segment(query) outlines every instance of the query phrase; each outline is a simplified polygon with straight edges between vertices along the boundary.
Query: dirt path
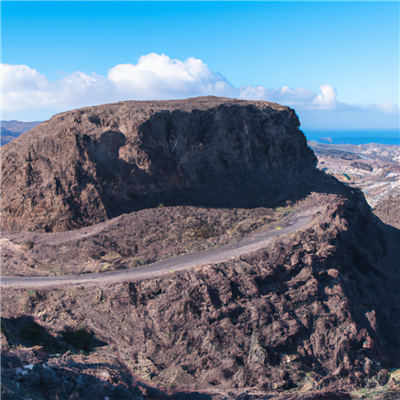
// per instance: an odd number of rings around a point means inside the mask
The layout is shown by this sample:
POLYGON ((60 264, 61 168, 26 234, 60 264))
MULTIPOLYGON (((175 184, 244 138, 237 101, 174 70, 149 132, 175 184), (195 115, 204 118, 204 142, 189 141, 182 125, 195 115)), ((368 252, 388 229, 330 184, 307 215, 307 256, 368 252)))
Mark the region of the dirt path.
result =
POLYGON ((240 240, 236 243, 221 247, 216 249, 179 256, 163 260, 141 267, 133 269, 83 275, 60 276, 50 277, 1 277, 1 287, 32 287, 36 288, 70 284, 106 284, 131 281, 152 278, 173 272, 194 267, 199 265, 220 262, 224 261, 232 257, 260 249, 266 246, 274 237, 293 232, 299 230, 311 222, 316 211, 315 209, 293 214, 287 221, 286 225, 280 229, 276 228, 261 232, 240 240))

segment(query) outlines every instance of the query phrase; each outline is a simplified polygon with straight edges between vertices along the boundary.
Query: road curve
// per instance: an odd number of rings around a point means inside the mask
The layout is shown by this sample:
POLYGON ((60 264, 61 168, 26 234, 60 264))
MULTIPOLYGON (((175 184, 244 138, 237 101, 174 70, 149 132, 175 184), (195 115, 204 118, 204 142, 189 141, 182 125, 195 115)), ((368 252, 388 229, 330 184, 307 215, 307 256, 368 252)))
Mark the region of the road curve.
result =
POLYGON ((286 225, 280 229, 275 228, 254 234, 248 237, 242 239, 235 243, 211 250, 182 255, 158 261, 154 263, 133 269, 81 275, 43 277, 1 277, 1 287, 27 287, 31 288, 46 287, 50 287, 59 285, 80 284, 106 284, 139 280, 152 278, 173 272, 194 267, 204 264, 209 264, 224 261, 236 256, 260 249, 266 246, 274 237, 293 232, 299 230, 308 224, 313 218, 314 212, 310 211, 291 215, 288 219, 286 225))

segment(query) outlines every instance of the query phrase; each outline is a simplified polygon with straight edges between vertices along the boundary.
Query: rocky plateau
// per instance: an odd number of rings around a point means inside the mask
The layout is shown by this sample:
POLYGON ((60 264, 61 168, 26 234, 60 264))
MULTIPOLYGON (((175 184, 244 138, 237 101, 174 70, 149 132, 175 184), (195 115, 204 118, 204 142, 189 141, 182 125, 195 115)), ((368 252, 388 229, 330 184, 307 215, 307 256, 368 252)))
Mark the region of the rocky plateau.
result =
POLYGON ((210 97, 176 101, 142 102, 125 102, 76 110, 56 115, 3 147, 2 152, 2 228, 8 230, 29 230, 51 232, 67 230, 89 225, 142 209, 156 207, 161 203, 166 206, 185 205, 220 207, 242 207, 275 206, 287 199, 306 195, 316 172, 315 167, 317 160, 299 129, 299 122, 294 110, 272 103, 210 97))
POLYGON ((312 220, 300 230, 274 237, 264 248, 212 264, 207 264, 149 279, 106 284, 59 285, 49 288, 3 287, 1 333, 2 355, 2 399, 116 399, 283 400, 400 399, 400 330, 399 229, 387 201, 395 201, 395 189, 387 196, 362 186, 377 169, 397 173, 396 157, 387 149, 373 155, 369 149, 341 149, 310 144, 316 154, 308 146, 293 109, 271 103, 209 97, 167 102, 124 102, 61 113, 2 147, 2 275, 32 276, 61 275, 135 268, 163 258, 211 249, 264 230, 275 229, 289 215, 315 209, 312 220))

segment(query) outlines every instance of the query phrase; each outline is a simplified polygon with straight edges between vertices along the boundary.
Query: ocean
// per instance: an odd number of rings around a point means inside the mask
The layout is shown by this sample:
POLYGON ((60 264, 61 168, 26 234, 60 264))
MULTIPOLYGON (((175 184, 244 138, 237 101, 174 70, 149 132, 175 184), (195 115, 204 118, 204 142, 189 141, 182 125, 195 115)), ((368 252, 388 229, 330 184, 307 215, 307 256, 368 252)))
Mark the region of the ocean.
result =
POLYGON ((300 128, 304 133, 308 141, 309 140, 314 140, 320 143, 345 144, 351 144, 356 145, 370 143, 376 143, 388 145, 400 145, 400 130, 325 130, 309 130, 300 128))

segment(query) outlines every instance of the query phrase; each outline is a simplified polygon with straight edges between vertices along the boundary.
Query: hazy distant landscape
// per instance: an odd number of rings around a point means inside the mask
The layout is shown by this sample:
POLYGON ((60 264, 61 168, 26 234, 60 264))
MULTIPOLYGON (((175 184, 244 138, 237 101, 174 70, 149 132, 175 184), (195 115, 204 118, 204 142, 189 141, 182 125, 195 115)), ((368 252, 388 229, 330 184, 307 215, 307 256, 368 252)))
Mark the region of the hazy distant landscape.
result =
POLYGON ((0 121, 1 129, 1 146, 2 146, 10 142, 19 136, 23 133, 33 128, 41 123, 41 121, 26 122, 11 120, 13 121, 0 121))

